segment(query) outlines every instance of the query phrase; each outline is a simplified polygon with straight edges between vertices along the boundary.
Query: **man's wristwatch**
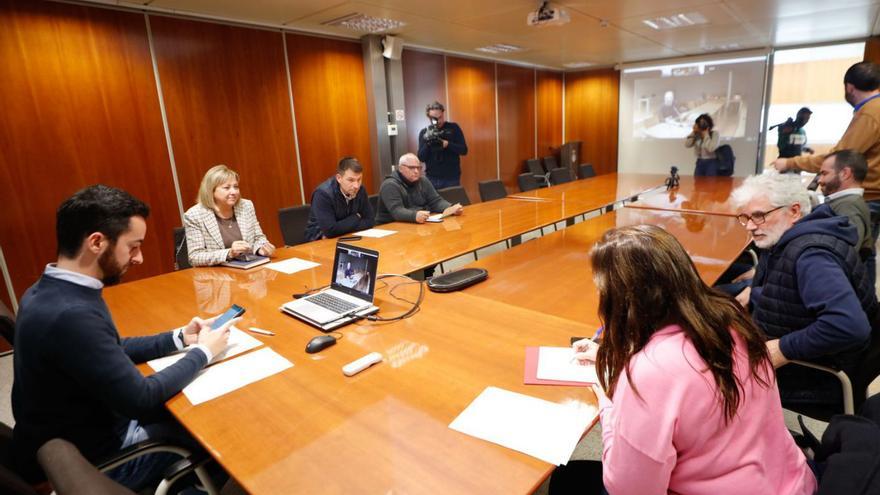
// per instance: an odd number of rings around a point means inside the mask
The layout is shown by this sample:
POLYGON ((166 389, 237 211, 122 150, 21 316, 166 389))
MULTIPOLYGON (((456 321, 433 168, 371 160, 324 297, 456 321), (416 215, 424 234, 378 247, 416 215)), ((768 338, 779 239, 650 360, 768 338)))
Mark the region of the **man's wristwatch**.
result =
POLYGON ((185 336, 184 337, 185 327, 180 327, 178 334, 178 338, 181 344, 181 347, 184 348, 186 347, 185 336))

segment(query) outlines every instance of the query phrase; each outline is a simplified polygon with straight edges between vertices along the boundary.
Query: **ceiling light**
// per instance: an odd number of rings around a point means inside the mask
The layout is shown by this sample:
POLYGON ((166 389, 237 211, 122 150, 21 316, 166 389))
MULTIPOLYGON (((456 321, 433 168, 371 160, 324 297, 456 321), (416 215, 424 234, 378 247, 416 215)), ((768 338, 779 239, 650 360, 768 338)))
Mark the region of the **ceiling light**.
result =
POLYGON ((500 43, 498 44, 490 45, 482 47, 477 48, 474 50, 486 53, 497 54, 502 54, 518 52, 526 50, 524 48, 516 45, 504 44, 500 43))
POLYGON ((584 68, 592 66, 596 65, 595 64, 590 62, 570 62, 572 63, 568 63, 564 64, 564 67, 574 69, 584 68))
POLYGON ((348 15, 322 23, 324 25, 333 26, 337 26, 361 32, 377 33, 399 28, 407 24, 404 22, 386 18, 380 18, 358 13, 353 13, 348 15))
POLYGON ((686 13, 681 13, 668 16, 664 16, 642 20, 642 23, 651 28, 657 30, 663 30, 674 29, 708 23, 708 20, 703 15, 698 12, 690 12, 686 13))

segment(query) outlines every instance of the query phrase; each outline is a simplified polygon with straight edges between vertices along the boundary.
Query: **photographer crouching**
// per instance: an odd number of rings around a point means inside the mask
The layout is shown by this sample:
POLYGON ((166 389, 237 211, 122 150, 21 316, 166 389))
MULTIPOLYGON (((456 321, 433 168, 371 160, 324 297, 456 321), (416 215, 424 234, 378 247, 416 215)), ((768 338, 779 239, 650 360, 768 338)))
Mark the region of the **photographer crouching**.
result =
POLYGON ((460 156, 466 155, 468 150, 462 130, 458 125, 445 119, 445 107, 440 103, 436 101, 426 106, 426 115, 431 122, 429 126, 421 130, 419 134, 419 141, 418 158, 426 164, 426 176, 436 190, 460 185, 461 170, 460 163, 460 156))

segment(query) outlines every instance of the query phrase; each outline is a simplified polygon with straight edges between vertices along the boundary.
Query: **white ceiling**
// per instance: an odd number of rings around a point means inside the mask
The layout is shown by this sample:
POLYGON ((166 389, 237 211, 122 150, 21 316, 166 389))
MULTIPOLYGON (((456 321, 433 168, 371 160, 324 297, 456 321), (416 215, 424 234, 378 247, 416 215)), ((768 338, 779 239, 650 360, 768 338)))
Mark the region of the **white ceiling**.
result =
POLYGON ((565 63, 588 62, 601 66, 676 56, 774 46, 779 47, 864 38, 880 32, 880 0, 559 0, 555 3, 568 12, 572 22, 560 27, 526 27, 526 16, 539 5, 535 0, 141 0, 90 0, 134 7, 274 26, 357 39, 364 34, 338 27, 324 26, 324 22, 352 13, 358 13, 404 21, 406 25, 390 32, 403 38, 404 44, 475 56, 487 57, 474 48, 499 43, 519 45, 525 48, 524 52, 489 56, 496 59, 562 69, 565 63), (657 32, 642 23, 642 19, 697 11, 709 20, 707 24, 657 32))

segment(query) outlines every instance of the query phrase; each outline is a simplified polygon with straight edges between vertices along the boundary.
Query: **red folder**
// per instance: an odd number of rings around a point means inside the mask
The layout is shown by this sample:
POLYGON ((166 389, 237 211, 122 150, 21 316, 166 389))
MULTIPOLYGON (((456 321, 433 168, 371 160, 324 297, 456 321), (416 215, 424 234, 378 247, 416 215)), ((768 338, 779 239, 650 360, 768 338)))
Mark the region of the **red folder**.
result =
POLYGON ((569 381, 550 380, 540 379, 536 377, 539 353, 539 347, 526 347, 525 358, 524 384, 554 385, 573 386, 587 387, 592 385, 588 383, 569 381))

